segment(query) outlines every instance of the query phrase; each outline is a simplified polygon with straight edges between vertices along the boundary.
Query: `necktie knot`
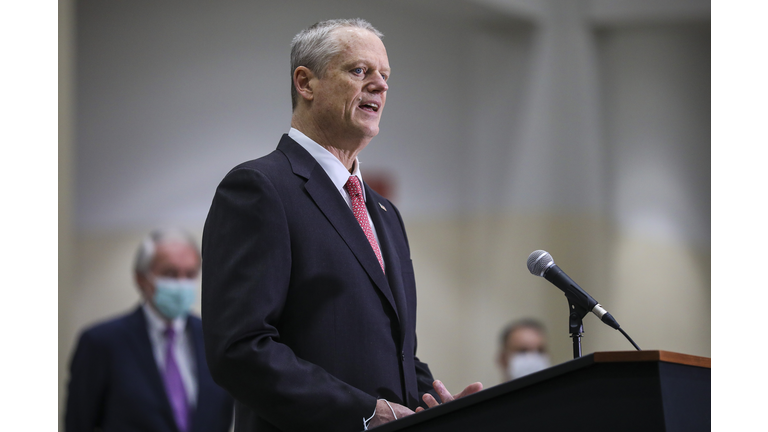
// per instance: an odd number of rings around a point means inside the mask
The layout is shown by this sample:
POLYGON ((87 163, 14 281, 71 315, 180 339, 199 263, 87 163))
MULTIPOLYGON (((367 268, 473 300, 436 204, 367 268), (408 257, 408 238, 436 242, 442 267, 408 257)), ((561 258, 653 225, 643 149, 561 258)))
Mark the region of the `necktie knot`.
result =
POLYGON ((357 196, 361 195, 361 189, 358 177, 353 175, 349 177, 349 178, 345 186, 349 194, 357 196))

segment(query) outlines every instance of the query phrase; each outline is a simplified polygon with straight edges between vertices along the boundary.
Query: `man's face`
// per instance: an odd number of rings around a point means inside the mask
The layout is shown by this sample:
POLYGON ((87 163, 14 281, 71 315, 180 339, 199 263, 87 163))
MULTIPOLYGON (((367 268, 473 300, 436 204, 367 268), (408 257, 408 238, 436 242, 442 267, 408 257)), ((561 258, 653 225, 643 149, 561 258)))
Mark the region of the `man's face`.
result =
POLYGON ((524 352, 537 352, 542 353, 546 352, 544 340, 540 332, 532 328, 526 327, 521 327, 512 332, 507 339, 506 350, 508 356, 524 352))
POLYGON ((346 142, 364 140, 368 141, 378 134, 380 117, 386 101, 387 81, 390 71, 386 50, 380 39, 369 31, 357 28, 340 28, 333 33, 343 48, 341 52, 331 59, 322 78, 313 78, 315 81, 313 106, 314 118, 318 121, 328 140, 340 145, 346 142))
POLYGON ((190 245, 180 242, 165 242, 156 245, 156 252, 150 268, 150 277, 143 275, 137 275, 137 281, 141 291, 147 301, 151 303, 154 295, 155 289, 154 281, 150 279, 159 277, 177 279, 194 279, 198 277, 200 266, 200 259, 195 249, 190 245))
POLYGON ((519 327, 508 335, 504 349, 499 357, 499 365, 503 371, 506 380, 517 378, 543 369, 549 366, 549 359, 546 353, 546 343, 543 333, 534 328, 528 327, 519 327))
POLYGON ((546 343, 543 335, 535 329, 528 327, 520 327, 510 333, 507 338, 505 348, 499 358, 499 366, 504 370, 506 370, 508 363, 513 356, 520 353, 532 352, 541 353, 546 353, 546 343))

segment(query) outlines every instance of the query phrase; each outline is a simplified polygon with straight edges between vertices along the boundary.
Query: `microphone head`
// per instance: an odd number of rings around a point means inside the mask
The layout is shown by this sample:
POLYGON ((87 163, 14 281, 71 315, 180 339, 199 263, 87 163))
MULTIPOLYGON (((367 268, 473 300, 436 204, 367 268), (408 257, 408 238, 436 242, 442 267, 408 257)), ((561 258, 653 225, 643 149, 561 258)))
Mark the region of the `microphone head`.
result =
POLYGON ((527 267, 531 274, 538 276, 543 276, 546 270, 553 265, 554 265, 554 261, 552 257, 548 252, 541 250, 536 250, 530 254, 527 260, 527 267))

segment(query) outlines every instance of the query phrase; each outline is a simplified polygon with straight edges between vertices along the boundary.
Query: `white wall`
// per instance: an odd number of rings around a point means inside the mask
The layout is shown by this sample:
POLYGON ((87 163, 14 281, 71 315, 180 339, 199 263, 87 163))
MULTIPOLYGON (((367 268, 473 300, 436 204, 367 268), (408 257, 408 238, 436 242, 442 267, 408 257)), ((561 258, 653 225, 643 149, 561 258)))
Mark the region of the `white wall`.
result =
POLYGON ((603 63, 607 142, 610 156, 610 213, 617 229, 613 242, 610 279, 612 288, 609 298, 642 325, 637 335, 648 341, 645 346, 669 350, 704 352, 709 349, 710 331, 710 308, 710 131, 709 127, 710 93, 709 25, 705 24, 662 24, 607 30, 599 35, 603 63), (665 334, 663 339, 654 338, 659 334, 665 334))
POLYGON ((66 367, 72 346, 73 335, 82 322, 69 319, 74 305, 71 300, 71 294, 75 284, 75 271, 77 248, 75 239, 76 235, 74 218, 75 210, 74 179, 75 136, 74 88, 75 74, 74 68, 75 52, 74 28, 75 16, 74 2, 69 0, 58 0, 59 24, 59 82, 58 97, 59 119, 58 156, 58 314, 58 366, 57 370, 58 380, 57 394, 60 408, 64 397, 64 384, 67 376, 66 367))
MULTIPOLYGON (((291 37, 302 28, 325 18, 363 16, 383 31, 393 72, 381 133, 361 155, 364 169, 391 173, 396 181, 395 200, 404 216, 409 233, 419 289, 419 356, 454 390, 478 380, 490 387, 501 378, 493 363, 497 333, 510 319, 536 315, 549 327, 553 356, 557 363, 571 358, 565 298, 556 288, 528 273, 524 262, 531 250, 548 249, 561 267, 598 299, 642 347, 710 356, 709 207, 709 3, 690 1, 670 9, 667 2, 623 2, 623 9, 610 2, 576 0, 327 2, 106 2, 78 1, 76 139, 73 147, 60 146, 60 153, 76 160, 72 174, 60 169, 60 186, 71 180, 72 192, 60 192, 60 221, 72 208, 71 228, 60 233, 59 345, 60 391, 77 332, 85 325, 132 307, 138 299, 128 268, 139 238, 155 226, 182 225, 199 235, 216 184, 233 165, 271 151, 290 122, 288 52, 291 37)), ((622 336, 589 316, 585 320, 584 351, 632 349, 622 336)))

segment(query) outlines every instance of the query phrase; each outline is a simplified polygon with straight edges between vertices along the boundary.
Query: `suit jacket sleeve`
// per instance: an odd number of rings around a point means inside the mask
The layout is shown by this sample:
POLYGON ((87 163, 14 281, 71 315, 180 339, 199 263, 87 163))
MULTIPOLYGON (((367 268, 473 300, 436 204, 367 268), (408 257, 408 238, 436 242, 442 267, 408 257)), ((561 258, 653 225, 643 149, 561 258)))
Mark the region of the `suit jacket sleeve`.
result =
POLYGON ((316 365, 299 358, 290 347, 282 343, 277 327, 285 304, 291 276, 291 242, 299 240, 290 238, 284 207, 275 187, 267 176, 253 169, 236 168, 227 175, 217 189, 205 226, 203 239, 202 302, 203 325, 207 360, 214 380, 261 417, 281 430, 288 431, 361 430, 363 417, 369 417, 374 411, 376 398, 339 380, 316 365))
POLYGON ((65 428, 66 432, 92 431, 101 424, 103 417, 103 406, 107 384, 107 357, 102 352, 103 348, 90 333, 86 332, 80 337, 70 365, 70 377, 66 407, 65 422, 65 428))
POLYGON ((429 408, 422 398, 425 393, 430 393, 437 401, 441 400, 433 386, 434 378, 427 364, 419 360, 419 358, 414 356, 414 361, 416 372, 419 396, 419 405, 426 409, 429 408))

